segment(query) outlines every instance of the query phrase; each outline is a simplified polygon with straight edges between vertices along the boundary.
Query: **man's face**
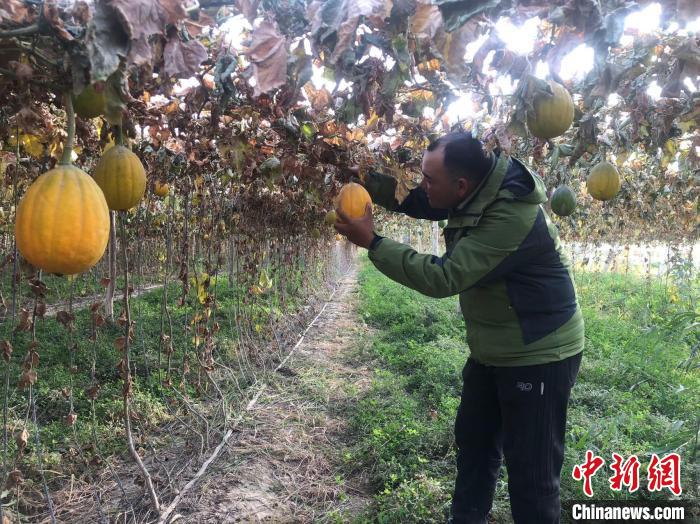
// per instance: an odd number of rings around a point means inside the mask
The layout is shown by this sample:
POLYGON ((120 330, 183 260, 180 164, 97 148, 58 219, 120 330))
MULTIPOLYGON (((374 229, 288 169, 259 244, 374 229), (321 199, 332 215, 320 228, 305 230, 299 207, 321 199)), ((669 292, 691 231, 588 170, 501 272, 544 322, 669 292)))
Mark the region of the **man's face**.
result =
POLYGON ((440 147, 432 151, 425 151, 422 162, 422 167, 423 179, 420 184, 427 194, 431 207, 438 209, 447 209, 454 208, 465 199, 471 190, 469 182, 464 178, 456 179, 450 175, 444 165, 444 148, 440 147))

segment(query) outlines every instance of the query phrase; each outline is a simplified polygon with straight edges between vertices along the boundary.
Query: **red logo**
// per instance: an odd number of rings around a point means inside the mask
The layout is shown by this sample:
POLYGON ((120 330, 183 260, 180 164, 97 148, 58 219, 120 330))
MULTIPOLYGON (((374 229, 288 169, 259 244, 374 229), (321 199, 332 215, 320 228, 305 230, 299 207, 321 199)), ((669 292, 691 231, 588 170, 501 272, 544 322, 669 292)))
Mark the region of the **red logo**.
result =
POLYGON ((591 483, 591 478, 605 463, 604 459, 594 455, 591 450, 586 450, 586 460, 583 464, 574 466, 572 474, 575 480, 584 480, 584 486, 583 491, 588 497, 592 497, 593 493, 591 483))
MULTIPOLYGON (((679 496, 682 492, 680 480, 680 455, 676 453, 671 453, 660 459, 657 454, 652 454, 647 470, 648 486, 648 491, 660 491, 664 488, 668 488, 674 495, 679 496)), ((611 491, 621 491, 625 485, 631 494, 640 488, 639 479, 640 461, 636 455, 632 455, 626 461, 620 454, 612 453, 613 461, 609 468, 613 470, 613 475, 608 479, 611 491)), ((585 462, 574 466, 572 473, 573 478, 578 481, 583 481, 583 492, 589 497, 593 497, 592 478, 605 463, 604 459, 595 455, 591 450, 587 450, 585 462)))
POLYGON ((621 491, 623 486, 627 486, 630 493, 632 493, 639 489, 639 473, 640 463, 636 455, 633 455, 623 462, 623 457, 617 453, 613 453, 613 462, 610 467, 614 472, 614 476, 609 477, 610 488, 614 491, 621 491))
POLYGON ((648 470, 648 487, 649 491, 660 491, 665 487, 669 488, 672 493, 677 496, 681 494, 682 490, 680 483, 680 456, 675 452, 665 456, 661 459, 655 454, 653 454, 648 470))

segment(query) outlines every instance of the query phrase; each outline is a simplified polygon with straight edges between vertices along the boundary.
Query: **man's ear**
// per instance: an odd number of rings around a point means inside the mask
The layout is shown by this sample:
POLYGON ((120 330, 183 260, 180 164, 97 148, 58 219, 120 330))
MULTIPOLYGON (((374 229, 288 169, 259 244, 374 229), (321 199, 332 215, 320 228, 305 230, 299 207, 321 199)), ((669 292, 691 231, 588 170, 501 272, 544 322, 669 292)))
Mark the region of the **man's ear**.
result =
POLYGON ((457 181, 457 185, 458 195, 460 198, 464 198, 470 193, 471 189, 471 184, 468 179, 464 178, 465 177, 460 177, 457 181))

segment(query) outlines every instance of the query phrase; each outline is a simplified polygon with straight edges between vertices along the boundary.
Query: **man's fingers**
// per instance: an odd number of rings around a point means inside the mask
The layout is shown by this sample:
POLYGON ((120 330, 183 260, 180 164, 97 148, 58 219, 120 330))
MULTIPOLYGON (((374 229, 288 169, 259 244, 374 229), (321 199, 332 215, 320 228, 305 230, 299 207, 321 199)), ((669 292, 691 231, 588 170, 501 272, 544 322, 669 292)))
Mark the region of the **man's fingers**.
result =
POLYGON ((340 209, 336 209, 336 213, 339 218, 340 218, 342 222, 347 223, 349 223, 351 220, 349 216, 341 210, 340 209))

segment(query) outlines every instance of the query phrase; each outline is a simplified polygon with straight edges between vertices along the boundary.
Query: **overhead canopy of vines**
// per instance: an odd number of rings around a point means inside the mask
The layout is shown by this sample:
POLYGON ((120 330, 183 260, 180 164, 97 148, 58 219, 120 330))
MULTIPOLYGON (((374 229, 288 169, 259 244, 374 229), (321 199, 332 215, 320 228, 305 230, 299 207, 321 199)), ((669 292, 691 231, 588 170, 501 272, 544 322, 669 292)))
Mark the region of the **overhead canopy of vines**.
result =
POLYGON ((700 3, 692 1, 642 2, 571 0, 550 2, 377 0, 140 0, 58 1, 8 0, 0 8, 0 174, 19 159, 29 166, 26 184, 60 156, 65 124, 61 93, 78 94, 90 85, 105 96, 104 118, 78 119, 75 153, 77 163, 90 168, 110 139, 107 123, 117 124, 122 116, 127 138, 146 165, 150 182, 170 182, 177 192, 222 197, 222 216, 242 231, 271 227, 290 235, 306 234, 319 226, 340 182, 348 179, 347 165, 392 173, 398 180, 397 197, 401 199, 419 178, 421 154, 429 140, 452 129, 470 130, 489 145, 525 159, 542 175, 550 190, 567 183, 578 194, 579 210, 559 223, 569 239, 682 240, 697 238, 700 158, 700 3), (546 91, 549 78, 563 84, 574 97, 574 123, 564 135, 543 141, 530 135, 525 124, 537 94, 546 91), (585 190, 585 178, 590 168, 602 159, 617 164, 622 180, 621 192, 610 202, 594 202, 585 190))

